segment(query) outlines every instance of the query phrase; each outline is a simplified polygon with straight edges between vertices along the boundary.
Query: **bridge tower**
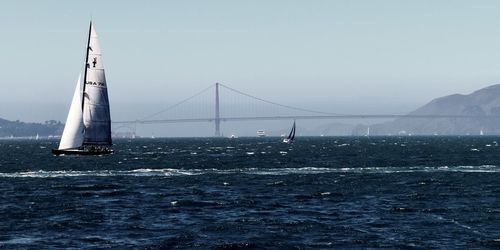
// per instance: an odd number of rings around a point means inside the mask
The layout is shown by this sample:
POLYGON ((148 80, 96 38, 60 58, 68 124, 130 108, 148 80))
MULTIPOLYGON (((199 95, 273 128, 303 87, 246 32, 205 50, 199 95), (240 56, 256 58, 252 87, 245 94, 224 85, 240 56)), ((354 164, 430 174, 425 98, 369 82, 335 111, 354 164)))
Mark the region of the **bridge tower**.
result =
POLYGON ((219 83, 216 83, 215 88, 215 120, 214 118, 215 126, 215 135, 216 137, 220 137, 221 136, 220 129, 220 119, 219 100, 219 83))

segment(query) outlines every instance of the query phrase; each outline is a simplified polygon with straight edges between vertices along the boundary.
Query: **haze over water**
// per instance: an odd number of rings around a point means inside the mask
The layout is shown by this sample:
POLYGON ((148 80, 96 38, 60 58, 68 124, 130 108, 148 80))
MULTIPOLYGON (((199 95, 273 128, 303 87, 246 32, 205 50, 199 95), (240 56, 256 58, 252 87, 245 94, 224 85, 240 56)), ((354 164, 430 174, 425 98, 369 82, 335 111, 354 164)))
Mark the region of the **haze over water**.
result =
POLYGON ((6 60, 0 60, 2 71, 2 86, 9 91, 0 92, 0 117, 11 120, 43 122, 52 119, 64 122, 76 80, 83 64, 88 23, 91 16, 95 24, 101 44, 111 105, 112 120, 134 120, 158 111, 191 95, 215 82, 219 82, 262 98, 300 107, 337 113, 401 113, 408 112, 437 97, 454 93, 467 93, 499 82, 500 35, 496 31, 500 23, 499 2, 491 0, 476 2, 462 0, 452 1, 421 1, 403 2, 395 0, 363 1, 257 1, 246 3, 230 1, 150 1, 146 3, 130 1, 17 1, 7 0, 0 3, 0 21, 3 25, 3 36, 9 38, 0 40, 6 60))

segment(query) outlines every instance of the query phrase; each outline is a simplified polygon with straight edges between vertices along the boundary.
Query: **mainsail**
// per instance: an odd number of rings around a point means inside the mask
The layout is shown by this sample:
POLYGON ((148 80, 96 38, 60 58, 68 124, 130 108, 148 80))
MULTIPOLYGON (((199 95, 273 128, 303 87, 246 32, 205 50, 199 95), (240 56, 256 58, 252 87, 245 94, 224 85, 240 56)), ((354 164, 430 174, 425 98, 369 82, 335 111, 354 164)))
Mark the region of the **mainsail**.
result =
POLYGON ((288 139, 291 141, 293 141, 295 136, 295 129, 296 125, 295 124, 295 120, 292 127, 292 131, 291 129, 289 136, 288 134, 288 139))
POLYGON ((283 139, 283 142, 286 143, 290 143, 294 140, 295 136, 296 125, 294 120, 294 122, 292 128, 288 136, 286 137, 288 138, 283 139))
POLYGON ((91 22, 90 27, 89 39, 87 49, 87 54, 85 70, 85 77, 83 101, 83 122, 85 127, 85 131, 83 145, 111 145, 111 124, 109 104, 106 80, 102 61, 102 57, 97 35, 91 22))
POLYGON ((83 142, 83 124, 81 102, 81 74, 78 79, 70 108, 61 139, 59 146, 59 150, 68 149, 72 149, 77 148, 81 146, 83 142))

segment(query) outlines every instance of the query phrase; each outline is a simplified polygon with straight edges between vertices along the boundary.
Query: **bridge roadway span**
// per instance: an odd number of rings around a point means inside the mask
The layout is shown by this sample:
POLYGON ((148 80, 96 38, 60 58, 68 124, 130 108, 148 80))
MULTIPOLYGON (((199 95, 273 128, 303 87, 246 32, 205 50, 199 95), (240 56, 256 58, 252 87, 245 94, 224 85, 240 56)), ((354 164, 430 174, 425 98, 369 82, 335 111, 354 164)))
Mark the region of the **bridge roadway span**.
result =
MULTIPOLYGON (((435 119, 444 118, 469 119, 499 119, 500 116, 494 116, 450 115, 313 115, 309 116, 266 116, 244 117, 220 117, 219 121, 223 122, 238 121, 263 120, 291 120, 293 119, 300 120, 311 119, 309 120, 320 119, 378 119, 413 118, 417 119, 426 118, 431 118, 435 119)), ((217 119, 213 117, 209 118, 196 118, 174 119, 143 120, 115 121, 111 123, 118 124, 149 124, 172 123, 208 122, 213 122, 217 119)))

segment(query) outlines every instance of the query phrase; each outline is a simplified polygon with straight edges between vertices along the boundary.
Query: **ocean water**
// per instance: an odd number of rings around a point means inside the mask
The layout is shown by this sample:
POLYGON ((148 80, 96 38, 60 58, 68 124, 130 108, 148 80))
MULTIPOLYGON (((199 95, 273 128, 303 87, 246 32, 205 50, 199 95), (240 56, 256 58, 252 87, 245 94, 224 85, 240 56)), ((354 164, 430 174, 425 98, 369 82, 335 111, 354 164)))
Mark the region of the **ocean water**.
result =
POLYGON ((195 138, 115 140, 115 154, 106 156, 52 156, 50 150, 57 145, 57 141, 41 140, 0 140, 0 249, 52 249, 56 248, 117 249, 277 249, 372 248, 448 249, 453 248, 500 248, 500 137, 298 137, 293 145, 281 144, 279 138, 195 138))

